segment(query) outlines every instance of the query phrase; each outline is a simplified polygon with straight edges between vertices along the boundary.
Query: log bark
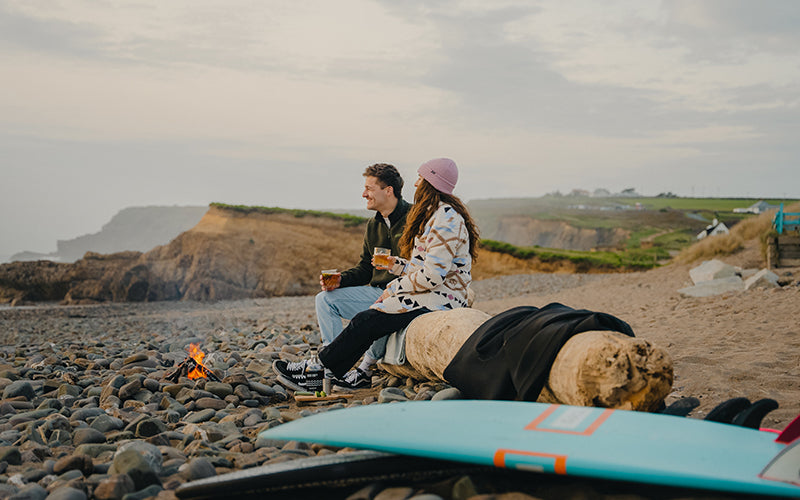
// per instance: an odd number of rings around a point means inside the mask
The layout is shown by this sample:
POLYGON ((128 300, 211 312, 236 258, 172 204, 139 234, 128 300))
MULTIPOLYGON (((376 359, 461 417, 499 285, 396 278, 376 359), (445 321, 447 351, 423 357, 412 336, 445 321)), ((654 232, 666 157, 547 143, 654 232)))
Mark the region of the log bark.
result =
MULTIPOLYGON (((643 339, 629 337, 620 333, 603 331, 590 331, 573 336, 562 348, 551 369, 548 381, 538 400, 542 402, 648 411, 655 410, 671 391, 673 379, 672 361, 667 352, 643 339)), ((467 339, 490 315, 476 309, 464 308, 448 311, 439 311, 417 317, 408 327, 405 342, 406 363, 402 365, 380 364, 381 368, 393 375, 420 380, 445 381, 443 374, 444 370, 467 339)))

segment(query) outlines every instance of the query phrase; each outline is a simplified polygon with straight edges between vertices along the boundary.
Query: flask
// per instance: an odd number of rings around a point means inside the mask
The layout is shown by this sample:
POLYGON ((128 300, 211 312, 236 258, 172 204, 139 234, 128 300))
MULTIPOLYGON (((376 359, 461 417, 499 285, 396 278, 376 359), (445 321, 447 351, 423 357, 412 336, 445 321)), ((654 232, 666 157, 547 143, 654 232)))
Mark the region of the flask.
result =
POLYGON ((311 356, 306 365, 305 373, 307 390, 313 392, 322 391, 323 389, 324 368, 318 357, 316 349, 312 349, 311 356))

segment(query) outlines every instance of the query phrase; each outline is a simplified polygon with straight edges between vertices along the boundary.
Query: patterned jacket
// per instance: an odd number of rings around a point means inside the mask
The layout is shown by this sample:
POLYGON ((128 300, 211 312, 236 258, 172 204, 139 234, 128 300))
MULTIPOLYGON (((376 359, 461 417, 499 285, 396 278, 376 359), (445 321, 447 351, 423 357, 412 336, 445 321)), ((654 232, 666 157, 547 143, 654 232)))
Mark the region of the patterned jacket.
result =
POLYGON ((468 288, 471 282, 471 268, 472 260, 469 250, 469 237, 463 217, 450 204, 440 203, 438 209, 426 224, 422 235, 415 238, 411 259, 407 261, 395 256, 396 263, 391 272, 400 276, 388 284, 386 289, 391 295, 381 302, 373 304, 371 308, 389 313, 400 313, 425 307, 434 310, 444 310, 468 306, 468 288))

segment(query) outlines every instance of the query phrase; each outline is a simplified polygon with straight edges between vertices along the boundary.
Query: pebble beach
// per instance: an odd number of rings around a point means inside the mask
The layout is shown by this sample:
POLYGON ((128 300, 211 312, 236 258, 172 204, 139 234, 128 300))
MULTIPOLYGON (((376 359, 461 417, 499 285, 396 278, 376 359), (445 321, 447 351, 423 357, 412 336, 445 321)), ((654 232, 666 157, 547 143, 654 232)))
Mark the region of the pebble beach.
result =
MULTIPOLYGON (((372 388, 355 391, 346 399, 325 404, 298 406, 289 392, 276 382, 271 366, 273 359, 299 360, 319 341, 312 295, 212 303, 178 302, 0 308, 0 499, 175 498, 179 486, 193 480, 308 457, 347 452, 339 449, 303 443, 259 440, 258 432, 292 420, 353 405, 384 404, 394 401, 458 398, 458 391, 443 383, 423 382, 376 374, 372 388), (198 344, 206 355, 203 361, 220 381, 167 378, 185 358, 190 344, 198 344)), ((631 323, 635 331, 675 352, 676 388, 671 397, 704 396, 702 411, 736 393, 759 395, 758 380, 747 387, 718 387, 726 382, 706 378, 692 371, 693 363, 709 363, 691 359, 693 350, 712 350, 702 357, 712 362, 725 346, 687 346, 674 325, 659 329, 653 318, 679 317, 683 307, 714 307, 713 301, 735 303, 736 297, 689 301, 673 297, 683 279, 674 270, 620 275, 584 274, 534 274, 502 277, 474 282, 478 309, 494 314, 517 304, 542 305, 552 301, 612 313, 631 323), (615 290, 631 290, 639 302, 614 308, 608 300, 615 290), (652 286, 666 283, 661 297, 652 286)), ((690 498, 646 487, 621 490, 586 481, 563 481, 540 476, 523 486, 478 475, 459 475, 430 485, 414 482, 374 483, 330 493, 330 498, 403 499, 462 498, 466 499, 589 498, 607 499, 690 498)), ((769 364, 787 380, 798 380, 798 336, 796 327, 787 327, 791 336, 790 350, 780 359, 759 359, 771 352, 751 352, 752 363, 769 364)), ((797 413, 800 390, 795 382, 787 388, 763 391, 782 405, 770 424, 783 426, 797 413)), ((789 303, 800 304, 800 286, 770 293, 789 303)), ((721 335, 731 335, 735 328, 727 325, 721 335)), ((691 498, 732 498, 719 494, 691 498)), ((284 498, 304 498, 300 491, 284 498)))

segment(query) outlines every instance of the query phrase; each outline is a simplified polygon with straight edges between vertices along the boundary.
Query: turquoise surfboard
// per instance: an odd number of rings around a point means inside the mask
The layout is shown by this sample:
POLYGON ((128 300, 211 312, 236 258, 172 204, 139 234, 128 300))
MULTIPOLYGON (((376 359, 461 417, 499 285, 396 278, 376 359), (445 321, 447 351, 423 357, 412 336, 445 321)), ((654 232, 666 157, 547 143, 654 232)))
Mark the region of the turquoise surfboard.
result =
POLYGON ((330 411, 296 420, 262 432, 259 436, 269 439, 296 440, 430 458, 557 474, 771 496, 800 497, 800 438, 789 444, 776 441, 777 434, 733 425, 659 414, 528 402, 463 400, 459 401, 427 401, 370 405, 330 411))

